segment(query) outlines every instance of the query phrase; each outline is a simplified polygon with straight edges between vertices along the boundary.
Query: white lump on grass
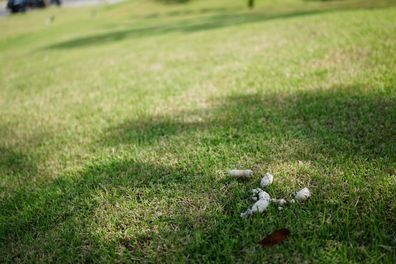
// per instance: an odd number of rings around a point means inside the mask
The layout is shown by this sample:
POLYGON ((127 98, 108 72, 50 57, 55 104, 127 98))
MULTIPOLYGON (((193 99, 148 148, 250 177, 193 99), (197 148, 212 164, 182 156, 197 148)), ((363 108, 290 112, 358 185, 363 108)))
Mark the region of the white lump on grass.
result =
POLYGON ((263 189, 264 188, 272 184, 274 176, 270 173, 266 173, 261 180, 260 185, 263 189))
POLYGON ((263 191, 263 190, 259 188, 254 188, 256 189, 252 189, 251 191, 253 195, 257 195, 259 193, 263 191))
POLYGON ((267 208, 270 202, 269 200, 265 199, 261 199, 259 200, 252 206, 251 211, 253 213, 260 213, 264 212, 267 208))
POLYGON ((266 192, 259 188, 256 188, 251 191, 253 195, 251 199, 256 201, 262 199, 270 200, 270 195, 266 192))
POLYGON ((241 213, 240 216, 242 218, 246 218, 252 214, 251 211, 251 209, 249 209, 246 211, 241 213))
POLYGON ((263 191, 262 191, 258 193, 259 200, 266 200, 270 201, 271 200, 270 196, 267 192, 263 191))
POLYGON ((271 199, 271 201, 281 206, 283 206, 287 204, 287 201, 286 200, 282 198, 283 199, 271 199))
POLYGON ((237 169, 228 171, 228 174, 233 177, 238 178, 249 178, 253 176, 253 171, 249 169, 245 170, 235 170, 237 169))
POLYGON ((265 211, 269 205, 271 200, 270 196, 267 192, 260 190, 258 194, 259 198, 259 200, 252 205, 252 207, 247 210, 239 215, 243 218, 245 218, 255 213, 261 213, 265 211))
POLYGON ((253 206, 246 211, 240 214, 242 215, 239 215, 243 218, 245 218, 255 213, 261 213, 265 211, 269 205, 271 200, 261 199, 254 203, 253 206))
POLYGON ((305 188, 302 189, 296 193, 295 198, 298 201, 303 201, 309 199, 311 197, 311 193, 309 189, 305 187, 305 188))

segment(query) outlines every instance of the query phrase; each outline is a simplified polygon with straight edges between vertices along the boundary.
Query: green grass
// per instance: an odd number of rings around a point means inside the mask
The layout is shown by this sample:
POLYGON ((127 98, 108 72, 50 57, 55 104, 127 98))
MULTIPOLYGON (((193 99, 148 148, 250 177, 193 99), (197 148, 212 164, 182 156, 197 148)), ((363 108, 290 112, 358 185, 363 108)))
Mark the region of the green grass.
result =
POLYGON ((0 263, 103 263, 126 262, 177 263, 181 262, 278 263, 396 263, 396 0, 305 1, 299 0, 260 0, 253 11, 247 10, 245 0, 198 0, 183 4, 166 4, 154 1, 132 0, 117 5, 76 9, 49 9, 0 19, 0 263), (239 214, 251 205, 248 191, 258 186, 261 173, 272 171, 276 181, 267 191, 274 197, 291 197, 297 189, 308 186, 314 195, 307 203, 288 206, 280 213, 274 205, 264 214, 241 220, 239 214), (291 230, 291 237, 281 245, 266 249, 259 248, 258 242, 275 229, 285 227, 291 230), (247 183, 228 178, 226 171, 235 168, 252 168, 256 177, 247 183))

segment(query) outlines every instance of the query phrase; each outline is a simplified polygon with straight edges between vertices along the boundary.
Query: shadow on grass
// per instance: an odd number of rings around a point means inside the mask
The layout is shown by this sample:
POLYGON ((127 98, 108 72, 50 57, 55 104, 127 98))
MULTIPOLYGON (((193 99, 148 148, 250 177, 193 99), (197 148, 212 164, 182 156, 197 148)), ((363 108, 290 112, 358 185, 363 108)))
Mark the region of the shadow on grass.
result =
POLYGON ((345 4, 341 1, 339 5, 333 5, 325 6, 320 9, 310 10, 303 10, 275 13, 262 13, 256 12, 252 13, 240 12, 227 12, 227 9, 223 10, 219 9, 220 14, 207 17, 208 16, 186 20, 181 20, 175 23, 167 24, 163 25, 138 28, 133 28, 125 30, 115 31, 111 31, 106 33, 77 38, 48 46, 46 49, 67 49, 101 45, 108 43, 120 41, 131 38, 138 38, 154 36, 175 32, 187 33, 191 33, 235 26, 244 24, 257 23, 279 19, 285 19, 331 12, 360 9, 382 8, 396 5, 396 1, 391 0, 382 2, 369 1, 365 1, 361 3, 345 4))
POLYGON ((281 96, 276 94, 254 95, 240 95, 228 97, 223 105, 213 110, 215 114, 211 117, 198 121, 190 121, 192 117, 201 115, 195 112, 180 113, 175 116, 152 116, 145 119, 131 120, 111 129, 107 133, 107 138, 103 141, 110 145, 125 144, 149 145, 158 144, 159 140, 168 139, 175 135, 185 134, 187 138, 195 133, 199 134, 203 131, 211 138, 203 138, 207 144, 213 144, 217 140, 224 143, 240 143, 253 135, 265 139, 291 140, 296 139, 315 142, 316 146, 316 151, 331 156, 341 155, 350 157, 359 156, 369 159, 394 157, 396 137, 396 113, 395 109, 396 105, 394 98, 388 98, 384 95, 378 94, 372 94, 368 96, 357 86, 343 87, 307 92, 297 92, 289 96, 281 96))
POLYGON ((157 18, 161 16, 174 17, 181 16, 200 15, 204 15, 220 13, 234 13, 240 10, 239 8, 233 7, 229 7, 215 8, 207 7, 209 8, 193 9, 185 9, 172 11, 164 13, 158 13, 160 12, 148 14, 140 17, 133 16, 132 18, 134 19, 138 18, 149 19, 157 18))
POLYGON ((1 206, 1 199, 8 195, 13 193, 13 188, 26 185, 26 182, 34 181, 36 176, 40 173, 39 169, 39 165, 46 155, 37 150, 43 145, 44 140, 52 137, 52 134, 48 131, 43 131, 43 129, 32 131, 33 129, 27 132, 26 134, 15 129, 12 125, 0 123, 0 136, 4 143, 0 143, 0 177, 1 181, 0 188, 0 208, 1 206))
MULTIPOLYGON (((370 255, 378 254, 378 244, 394 246, 392 238, 396 234, 395 215, 396 208, 392 207, 393 193, 380 183, 386 165, 395 163, 396 131, 396 99, 385 93, 366 91, 358 87, 337 87, 332 89, 303 92, 286 95, 272 94, 236 95, 221 99, 211 111, 212 115, 197 122, 184 121, 192 113, 181 113, 175 116, 158 116, 140 120, 131 120, 109 130, 100 144, 107 146, 126 145, 137 145, 144 148, 162 144, 167 147, 158 154, 178 154, 182 145, 189 144, 201 148, 202 156, 190 159, 185 157, 191 153, 180 153, 176 162, 166 159, 141 162, 138 158, 117 156, 104 158, 87 166, 82 170, 60 178, 51 184, 36 190, 25 190, 2 202, 0 234, 1 254, 4 262, 19 261, 91 262, 144 260, 153 261, 225 261, 262 260, 277 255, 280 259, 274 262, 285 262, 290 257, 300 257, 307 253, 314 256, 333 244, 349 249, 363 247, 364 251, 354 251, 353 260, 361 260, 370 255), (231 151, 236 146, 243 155, 258 155, 266 148, 272 148, 276 152, 286 151, 280 158, 284 161, 311 160, 314 164, 314 198, 304 206, 291 207, 281 214, 272 206, 263 218, 258 216, 245 221, 239 218, 239 214, 249 203, 247 194, 249 189, 255 186, 254 182, 242 183, 226 178, 215 179, 212 175, 230 165, 222 162, 208 166, 210 160, 218 154, 205 152, 205 146, 212 149, 221 148, 231 151), (256 245, 265 233, 286 225, 292 230, 293 238, 284 246, 262 251, 256 245), (354 162, 363 166, 374 167, 379 176, 368 180, 362 172, 354 179, 326 176, 332 169, 347 170, 342 167, 354 162), (294 142, 300 142, 305 149, 299 149, 294 142), (344 184, 349 181, 359 185, 344 184)), ((278 194, 283 188, 275 186, 269 192, 278 194)), ((269 164, 277 161, 267 160, 269 164)))
POLYGON ((20 151, 15 150, 11 148, 0 146, 0 171, 7 175, 8 174, 14 174, 33 175, 37 173, 37 169, 36 164, 29 155, 20 151))
POLYGON ((124 194, 130 198, 129 202, 136 207, 143 206, 142 199, 155 196, 154 190, 160 186, 180 189, 179 185, 185 181, 182 177, 182 171, 172 170, 167 168, 136 162, 132 160, 113 160, 103 164, 97 164, 90 166, 79 172, 76 178, 70 178, 64 177, 41 189, 31 190, 26 189, 16 193, 8 203, 2 203, 1 210, 0 245, 2 258, 2 263, 20 261, 25 262, 40 261, 39 254, 50 255, 56 253, 56 261, 67 262, 71 255, 74 263, 83 250, 83 257, 84 262, 93 260, 110 253, 99 249, 99 241, 89 234, 90 221, 94 222, 102 222, 94 214, 95 208, 114 202, 115 200, 105 194, 116 190, 120 195, 124 194), (83 249, 81 243, 86 243, 86 247, 92 248, 92 251, 83 249), (149 193, 145 195, 138 190, 145 190, 148 188, 149 193), (99 199, 104 195, 108 200, 99 199), (36 243, 40 244, 44 247, 36 247, 36 243), (51 243, 54 243, 55 248, 51 247, 51 243), (52 234, 56 229, 56 235, 52 234), (25 247, 21 247, 21 242, 25 247))

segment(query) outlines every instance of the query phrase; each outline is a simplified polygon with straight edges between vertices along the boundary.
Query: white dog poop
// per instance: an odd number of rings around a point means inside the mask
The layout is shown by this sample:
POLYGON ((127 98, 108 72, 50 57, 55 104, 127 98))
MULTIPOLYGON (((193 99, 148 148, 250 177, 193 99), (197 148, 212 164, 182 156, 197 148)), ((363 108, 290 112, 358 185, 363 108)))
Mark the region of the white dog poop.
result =
POLYGON ((228 174, 233 177, 240 178, 251 178, 249 177, 253 176, 253 171, 249 169, 245 170, 232 170, 228 171, 228 174))
POLYGON ((258 193, 262 192, 262 189, 258 188, 254 188, 256 189, 252 189, 251 191, 253 195, 257 195, 258 193))
POLYGON ((265 211, 269 205, 270 201, 270 200, 265 199, 261 199, 254 203, 252 207, 239 215, 243 218, 249 217, 248 216, 253 214, 256 213, 261 213, 265 211))
POLYGON ((287 201, 286 200, 282 198, 283 199, 271 199, 271 201, 281 206, 283 206, 287 204, 287 201))
POLYGON ((266 199, 261 199, 259 200, 252 206, 251 211, 253 213, 257 212, 260 213, 264 212, 267 208, 269 204, 270 201, 266 199))
POLYGON ((309 197, 310 199, 311 194, 308 188, 307 189, 306 187, 302 189, 296 193, 295 198, 298 201, 303 201, 308 199, 309 197))
MULTIPOLYGON (((278 210, 281 211, 289 204, 293 204, 297 201, 304 201, 310 198, 311 194, 310 190, 306 187, 296 192, 295 199, 289 199, 287 200, 283 198, 279 199, 273 198, 271 199, 270 195, 265 191, 263 191, 264 188, 272 184, 274 177, 271 173, 267 172, 263 177, 260 182, 260 188, 256 188, 251 190, 252 195, 251 199, 256 202, 249 208, 244 212, 239 215, 243 218, 246 218, 251 215, 255 213, 261 213, 267 210, 270 203, 275 204, 278 210)), ((252 177, 253 173, 251 170, 232 170, 228 172, 232 177, 247 178, 252 177)))
POLYGON ((271 173, 266 173, 262 179, 261 178, 260 186, 263 188, 271 184, 272 184, 273 180, 273 176, 274 177, 271 173))
MULTIPOLYGON (((258 193, 259 199, 258 201, 254 203, 252 207, 239 215, 243 218, 245 218, 255 213, 261 213, 265 211, 269 205, 271 200, 270 196, 267 192, 260 190, 258 193)), ((255 188, 254 190, 252 190, 254 194, 258 194, 257 193, 255 188)))
POLYGON ((271 200, 270 196, 267 192, 263 191, 262 191, 258 193, 259 199, 260 200, 266 200, 270 201, 271 200))

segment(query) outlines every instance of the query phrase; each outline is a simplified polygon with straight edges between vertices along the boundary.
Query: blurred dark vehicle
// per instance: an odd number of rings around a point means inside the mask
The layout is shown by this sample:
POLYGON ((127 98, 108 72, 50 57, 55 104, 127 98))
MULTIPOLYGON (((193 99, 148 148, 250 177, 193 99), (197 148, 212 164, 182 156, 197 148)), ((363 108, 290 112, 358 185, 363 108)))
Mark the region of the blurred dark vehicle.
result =
POLYGON ((43 8, 47 6, 47 4, 45 0, 8 0, 7 7, 9 9, 11 13, 24 12, 29 8, 43 8))

